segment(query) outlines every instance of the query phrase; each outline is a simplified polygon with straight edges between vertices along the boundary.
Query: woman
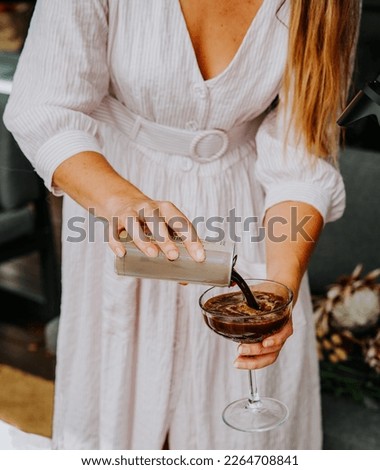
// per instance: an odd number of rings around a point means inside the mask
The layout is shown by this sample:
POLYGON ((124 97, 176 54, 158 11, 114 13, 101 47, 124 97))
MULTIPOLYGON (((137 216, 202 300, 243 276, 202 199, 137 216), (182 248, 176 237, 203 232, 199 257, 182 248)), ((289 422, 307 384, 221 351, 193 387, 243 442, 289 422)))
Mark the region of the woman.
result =
MULTIPOLYGON (((248 0, 233 2, 226 0, 94 0, 90 2, 39 0, 19 64, 4 121, 53 194, 64 195, 63 222, 63 294, 58 343, 53 442, 54 448, 85 449, 161 449, 167 435, 170 449, 309 449, 321 447, 319 382, 310 299, 305 272, 310 255, 324 223, 338 219, 344 210, 344 188, 340 174, 326 158, 336 154, 338 141, 335 121, 346 96, 359 8, 358 1, 285 0, 248 0), (241 240, 237 245, 239 270, 246 276, 264 275, 290 286, 298 300, 292 318, 282 331, 258 345, 241 345, 233 368, 236 346, 205 328, 197 302, 205 287, 118 276, 113 269, 114 257, 125 255, 116 233, 126 229, 146 256, 157 256, 157 248, 144 238, 142 224, 154 227, 150 217, 159 217, 160 248, 170 260, 179 256, 168 237, 170 218, 187 216, 182 232, 189 252, 202 269, 204 254, 200 239, 189 236, 194 218, 222 217, 227 231, 230 212, 255 222, 235 228, 241 240), (284 425, 269 433, 245 434, 228 428, 221 420, 221 411, 228 402, 247 394, 246 374, 236 369, 259 368, 260 391, 288 403, 291 415, 284 425), (88 212, 117 223, 117 231, 110 237, 111 252, 104 241, 104 225, 94 222, 88 212), (72 229, 81 216, 96 233, 79 242, 72 229), (263 242, 252 241, 263 223, 267 234, 263 242)), ((209 227, 198 226, 198 235, 202 238, 211 233, 209 227)))

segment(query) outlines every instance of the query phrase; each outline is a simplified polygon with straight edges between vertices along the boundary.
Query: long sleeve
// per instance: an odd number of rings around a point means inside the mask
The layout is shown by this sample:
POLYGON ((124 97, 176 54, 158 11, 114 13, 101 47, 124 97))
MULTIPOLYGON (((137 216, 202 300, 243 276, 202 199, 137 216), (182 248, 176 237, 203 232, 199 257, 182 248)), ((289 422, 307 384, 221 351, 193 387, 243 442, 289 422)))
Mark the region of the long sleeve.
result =
POLYGON ((23 50, 20 56, 13 83, 12 91, 4 115, 4 122, 9 131, 13 134, 21 149, 44 181, 46 186, 57 195, 61 194, 60 188, 52 188, 52 177, 55 170, 64 160, 82 151, 93 151, 100 152, 100 145, 96 137, 97 131, 96 121, 90 117, 91 112, 96 109, 108 91, 109 79, 107 64, 107 41, 108 29, 106 0, 38 0, 35 9, 23 50))
POLYGON ((286 201, 297 201, 309 204, 318 210, 323 217, 324 223, 333 221, 341 217, 345 208, 345 189, 341 174, 333 165, 324 159, 315 157, 309 154, 302 145, 293 145, 290 132, 288 142, 285 149, 286 128, 284 118, 277 108, 267 115, 259 128, 256 139, 258 160, 256 165, 257 177, 265 192, 265 204, 264 211, 278 203, 286 201))

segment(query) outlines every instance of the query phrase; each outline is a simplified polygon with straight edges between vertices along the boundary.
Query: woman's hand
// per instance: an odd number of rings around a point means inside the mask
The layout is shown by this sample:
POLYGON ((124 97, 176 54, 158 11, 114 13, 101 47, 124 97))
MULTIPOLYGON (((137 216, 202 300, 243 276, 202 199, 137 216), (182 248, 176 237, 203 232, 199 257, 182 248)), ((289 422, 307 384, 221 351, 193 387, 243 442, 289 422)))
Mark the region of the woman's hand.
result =
MULTIPOLYGON (((321 214, 311 205, 296 201, 284 201, 269 208, 266 213, 264 224, 267 233, 266 242, 266 254, 267 274, 268 278, 285 284, 293 293, 293 307, 296 302, 300 285, 313 249, 323 226, 323 220, 321 214), (282 223, 273 225, 272 230, 268 230, 268 222, 277 218, 282 223), (301 235, 294 232, 294 227, 303 226, 301 235)), ((242 369, 257 369, 265 367, 275 362, 280 353, 283 346, 293 332, 292 318, 290 318, 286 325, 277 333, 267 338, 261 343, 241 344, 238 350, 239 354, 234 363, 235 367, 242 369)))
POLYGON ((241 369, 259 369, 267 366, 275 362, 280 353, 281 350, 286 341, 293 333, 292 317, 290 316, 289 320, 283 328, 279 332, 264 339, 264 341, 259 343, 243 344, 239 344, 238 351, 239 355, 234 362, 234 367, 241 369))
POLYGON ((109 224, 109 244, 116 255, 122 258, 125 254, 125 249, 119 238, 120 231, 125 230, 140 250, 148 256, 153 257, 157 256, 160 249, 171 261, 179 257, 178 249, 169 236, 170 229, 183 238, 184 244, 190 255, 195 261, 202 262, 205 258, 204 248, 192 224, 182 212, 173 204, 167 201, 156 201, 149 198, 131 183, 126 180, 113 169, 103 155, 95 152, 81 152, 67 159, 58 166, 53 176, 53 185, 60 188, 73 199, 81 205, 92 212, 95 216, 105 218, 109 224), (145 233, 147 227, 158 243, 152 243, 145 233))
MULTIPOLYGON (((240 344, 238 348, 239 355, 234 362, 234 367, 241 369, 259 369, 270 365, 276 361, 280 353, 282 348, 287 340, 293 333, 292 315, 290 315, 289 320, 281 330, 258 343, 240 344)), ((279 273, 270 278, 286 285, 293 292, 292 305, 293 309, 298 297, 300 281, 297 269, 293 272, 289 269, 287 275, 283 276, 279 273)))
POLYGON ((182 238, 184 245, 193 259, 198 262, 204 261, 205 255, 203 246, 194 228, 189 220, 174 204, 168 201, 158 201, 150 199, 135 188, 127 194, 117 198, 108 206, 108 212, 113 214, 110 226, 110 247, 119 258, 125 256, 125 248, 119 240, 120 231, 125 231, 141 251, 149 257, 157 257, 160 249, 170 261, 178 258, 179 254, 177 247, 170 237, 170 232, 174 232, 182 238), (146 228, 154 238, 154 244, 146 233, 146 228))

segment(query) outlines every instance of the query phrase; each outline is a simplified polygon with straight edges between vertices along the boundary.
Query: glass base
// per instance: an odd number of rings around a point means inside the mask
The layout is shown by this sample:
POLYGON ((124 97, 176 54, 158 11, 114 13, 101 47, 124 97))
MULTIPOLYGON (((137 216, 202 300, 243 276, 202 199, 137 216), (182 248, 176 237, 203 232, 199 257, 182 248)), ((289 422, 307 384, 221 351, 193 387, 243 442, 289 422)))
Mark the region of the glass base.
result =
POLYGON ((258 402, 250 403, 248 399, 241 399, 233 402, 226 407, 222 416, 225 423, 233 429, 245 432, 257 432, 268 431, 277 427, 286 421, 289 415, 289 411, 286 405, 276 399, 263 397, 258 402))

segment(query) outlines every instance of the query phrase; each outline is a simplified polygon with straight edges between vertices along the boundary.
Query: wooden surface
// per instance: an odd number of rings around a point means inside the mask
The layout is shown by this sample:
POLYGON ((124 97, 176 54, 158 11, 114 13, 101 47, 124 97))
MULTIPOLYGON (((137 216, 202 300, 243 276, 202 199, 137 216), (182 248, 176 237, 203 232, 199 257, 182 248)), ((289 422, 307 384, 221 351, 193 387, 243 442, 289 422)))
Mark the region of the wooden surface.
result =
POLYGON ((54 394, 54 385, 53 381, 43 379, 34 375, 27 373, 6 365, 0 364, 0 381, 2 385, 0 388, 0 419, 12 425, 25 432, 31 433, 51 438, 54 394))

